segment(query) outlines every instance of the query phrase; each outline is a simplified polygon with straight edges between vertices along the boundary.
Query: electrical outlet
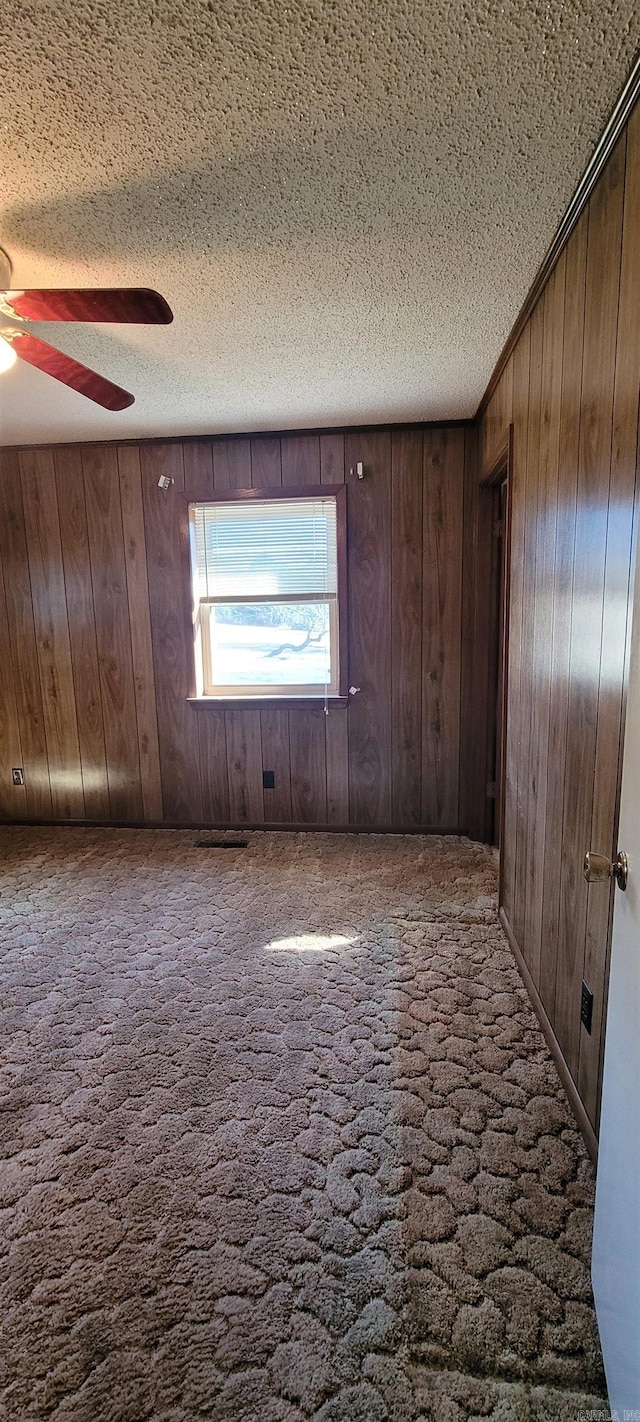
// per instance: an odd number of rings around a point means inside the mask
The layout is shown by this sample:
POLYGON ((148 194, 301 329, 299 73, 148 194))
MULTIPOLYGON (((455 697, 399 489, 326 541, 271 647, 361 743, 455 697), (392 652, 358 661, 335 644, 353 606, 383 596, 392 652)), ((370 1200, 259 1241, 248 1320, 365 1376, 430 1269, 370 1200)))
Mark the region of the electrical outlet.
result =
POLYGON ((263 789, 275 789, 275 771, 267 770, 263 772, 263 789))
POLYGON ((581 992, 581 1004, 580 1019, 588 1034, 591 1035, 592 1027, 593 1003, 593 994, 585 981, 583 981, 581 992))
POLYGON ((24 786, 24 774, 23 769, 20 767, 12 769, 12 782, 14 786, 24 786))

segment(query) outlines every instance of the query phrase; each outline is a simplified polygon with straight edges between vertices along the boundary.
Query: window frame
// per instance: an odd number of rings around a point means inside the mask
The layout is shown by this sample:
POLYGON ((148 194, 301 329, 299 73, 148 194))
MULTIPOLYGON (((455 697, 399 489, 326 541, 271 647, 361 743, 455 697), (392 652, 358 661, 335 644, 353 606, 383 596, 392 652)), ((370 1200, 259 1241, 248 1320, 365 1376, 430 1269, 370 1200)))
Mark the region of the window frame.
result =
MULTIPOLYGON (((190 682, 188 699, 201 705, 294 708, 298 706, 346 706, 348 701, 347 632, 347 485, 338 484, 273 487, 262 489, 233 489, 206 494, 189 491, 183 492, 183 546, 185 550, 185 573, 188 589, 188 606, 190 682), (325 695, 324 689, 302 685, 299 691, 292 691, 290 684, 272 689, 240 687, 229 692, 206 692, 207 638, 204 647, 200 629, 202 606, 212 606, 213 601, 196 598, 192 555, 191 510, 193 506, 255 502, 270 500, 315 502, 328 498, 334 499, 336 508, 337 574, 337 594, 330 606, 330 618, 337 623, 337 635, 331 640, 332 656, 337 655, 338 665, 335 686, 325 695)), ((246 599, 239 596, 224 601, 256 601, 248 593, 246 599)), ((298 600, 302 602, 313 599, 302 596, 298 600)), ((293 593, 288 600, 296 601, 293 593)), ((327 601, 318 595, 318 601, 327 601)))

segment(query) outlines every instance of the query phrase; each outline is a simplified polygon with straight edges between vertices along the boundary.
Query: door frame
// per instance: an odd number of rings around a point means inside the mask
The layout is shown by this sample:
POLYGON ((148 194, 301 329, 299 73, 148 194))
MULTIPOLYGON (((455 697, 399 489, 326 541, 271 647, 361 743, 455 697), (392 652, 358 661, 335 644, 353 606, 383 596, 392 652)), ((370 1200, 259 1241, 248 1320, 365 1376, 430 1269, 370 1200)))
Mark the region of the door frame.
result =
MULTIPOLYGON (((490 540, 490 576, 485 603, 489 628, 487 664, 487 724, 485 754, 485 768, 487 773, 495 757, 497 793, 493 818, 499 825, 498 851, 500 850, 503 831, 506 796, 505 770, 506 760, 509 653, 509 627, 511 560, 513 442, 514 426, 510 423, 504 440, 480 481, 480 497, 485 505, 484 527, 490 540), (500 540, 496 538, 494 528, 497 503, 496 494, 503 485, 505 490, 502 518, 502 532, 500 540), (497 659, 497 684, 492 687, 493 669, 497 659)), ((491 801, 487 795, 485 814, 485 834, 488 841, 491 831, 491 801)), ((499 854, 499 905, 503 897, 502 858, 499 854)))

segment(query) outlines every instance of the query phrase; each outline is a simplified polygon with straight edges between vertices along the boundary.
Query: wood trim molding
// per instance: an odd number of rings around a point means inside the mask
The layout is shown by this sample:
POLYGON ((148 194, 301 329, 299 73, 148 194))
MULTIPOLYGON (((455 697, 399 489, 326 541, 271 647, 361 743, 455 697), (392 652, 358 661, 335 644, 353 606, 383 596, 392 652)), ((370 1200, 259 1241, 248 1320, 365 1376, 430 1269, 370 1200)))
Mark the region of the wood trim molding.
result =
POLYGON ((347 484, 343 483, 294 486, 269 486, 261 489, 241 488, 219 491, 204 495, 187 490, 177 490, 180 524, 186 645, 190 648, 190 679, 188 701, 201 705, 234 706, 243 708, 283 709, 326 705, 324 696, 303 696, 297 698, 291 694, 280 696, 205 695, 202 690, 202 676, 197 672, 195 648, 193 654, 193 590, 189 520, 190 507, 195 504, 206 505, 276 501, 282 502, 303 500, 309 502, 334 498, 336 506, 338 642, 339 649, 338 684, 326 701, 329 706, 344 706, 348 705, 349 687, 347 514, 347 484))
POLYGON ((627 79, 584 173, 572 197, 551 244, 536 273, 525 300, 497 361, 475 415, 476 422, 481 419, 526 323, 542 292, 551 272, 586 206, 600 176, 640 95, 640 52, 636 58, 627 79))
POLYGON ((291 833, 350 834, 372 834, 433 836, 439 838, 446 836, 465 836, 465 830, 458 827, 437 827, 426 825, 398 825, 345 824, 273 821, 163 820, 52 819, 19 819, 7 820, 0 817, 0 828, 36 828, 103 829, 208 831, 213 830, 222 832, 275 831, 291 833))
POLYGON ((263 488, 241 487, 232 489, 215 491, 210 494, 195 493, 187 489, 177 491, 178 498, 187 504, 200 504, 205 505, 225 503, 276 501, 282 502, 304 500, 311 502, 332 497, 336 499, 341 516, 346 519, 346 482, 337 484, 287 485, 270 486, 263 488))
POLYGON ((343 695, 331 695, 325 700, 324 696, 309 695, 296 697, 288 696, 224 696, 195 695, 187 698, 189 704, 202 708, 225 708, 243 710, 254 708, 265 710, 284 710, 291 711, 317 709, 324 711, 325 705, 330 709, 345 709, 349 703, 349 694, 343 695))
POLYGON ((20 453, 41 448, 53 448, 58 451, 89 446, 93 448, 108 447, 131 447, 140 448, 157 445, 181 445, 205 443, 211 441, 232 441, 283 438, 290 436, 299 437, 317 437, 336 434, 355 435, 390 431, 397 432, 416 430, 471 428, 475 427, 476 419, 476 416, 436 420, 390 421, 383 423, 367 423, 351 425, 336 425, 264 430, 216 430, 193 434, 139 437, 134 439, 84 439, 76 441, 67 440, 57 443, 49 441, 45 444, 23 444, 16 446, 1 446, 4 453, 20 453))
POLYGON ((598 1153, 598 1140, 586 1112, 552 1027, 527 966, 515 938, 504 908, 500 905, 499 912, 500 921, 548 1045, 567 1095, 570 1105, 592 1161, 596 1164, 598 1153))
POLYGON ((508 477, 513 464, 513 435, 514 427, 512 422, 498 451, 493 458, 486 470, 480 470, 479 486, 483 488, 499 485, 508 477))

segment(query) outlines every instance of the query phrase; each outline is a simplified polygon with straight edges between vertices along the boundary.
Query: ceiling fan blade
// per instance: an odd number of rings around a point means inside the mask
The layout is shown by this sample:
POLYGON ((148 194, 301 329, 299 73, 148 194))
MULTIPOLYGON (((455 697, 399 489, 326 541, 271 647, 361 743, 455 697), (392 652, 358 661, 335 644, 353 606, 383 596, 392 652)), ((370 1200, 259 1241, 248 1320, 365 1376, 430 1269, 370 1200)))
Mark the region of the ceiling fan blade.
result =
POLYGON ((0 312, 10 318, 43 321, 131 323, 150 324, 170 324, 173 320, 173 313, 162 295, 150 289, 96 289, 81 289, 8 290, 0 294, 0 312))
POLYGON ((0 334, 12 347, 18 357, 109 410, 118 411, 126 408, 134 403, 134 396, 87 367, 28 332, 10 328, 0 329, 0 334))

